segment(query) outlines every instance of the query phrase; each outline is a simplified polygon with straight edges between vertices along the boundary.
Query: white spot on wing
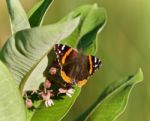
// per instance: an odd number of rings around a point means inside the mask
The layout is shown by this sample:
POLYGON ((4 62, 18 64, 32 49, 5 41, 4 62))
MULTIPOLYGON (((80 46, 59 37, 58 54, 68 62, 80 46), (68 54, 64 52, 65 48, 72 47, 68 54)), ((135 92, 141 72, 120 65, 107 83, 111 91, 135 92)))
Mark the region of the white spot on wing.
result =
POLYGON ((96 67, 94 68, 98 67, 98 65, 97 63, 94 67, 96 67))
POLYGON ((58 53, 60 54, 61 52, 59 49, 58 53))
POLYGON ((62 50, 64 50, 65 46, 64 44, 61 49, 62 50))
POLYGON ((97 62, 97 58, 95 56, 94 62, 96 63, 97 62))

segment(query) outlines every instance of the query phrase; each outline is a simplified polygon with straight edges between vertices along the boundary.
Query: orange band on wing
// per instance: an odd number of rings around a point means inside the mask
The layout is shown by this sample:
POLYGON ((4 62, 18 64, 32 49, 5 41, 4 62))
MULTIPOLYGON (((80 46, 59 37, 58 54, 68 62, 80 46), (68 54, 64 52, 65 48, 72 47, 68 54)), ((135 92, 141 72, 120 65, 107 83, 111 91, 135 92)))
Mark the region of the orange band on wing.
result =
POLYGON ((92 62, 92 58, 93 57, 89 56, 89 60, 90 66, 89 74, 92 74, 93 69, 92 66, 93 66, 92 62))
POLYGON ((65 54, 62 59, 62 64, 64 64, 67 56, 71 53, 72 49, 71 47, 65 54))
POLYGON ((80 87, 81 87, 87 83, 87 80, 85 79, 81 81, 78 81, 77 86, 80 87))
POLYGON ((69 83, 73 83, 71 81, 71 79, 69 76, 68 77, 64 71, 61 71, 61 76, 65 82, 69 83))

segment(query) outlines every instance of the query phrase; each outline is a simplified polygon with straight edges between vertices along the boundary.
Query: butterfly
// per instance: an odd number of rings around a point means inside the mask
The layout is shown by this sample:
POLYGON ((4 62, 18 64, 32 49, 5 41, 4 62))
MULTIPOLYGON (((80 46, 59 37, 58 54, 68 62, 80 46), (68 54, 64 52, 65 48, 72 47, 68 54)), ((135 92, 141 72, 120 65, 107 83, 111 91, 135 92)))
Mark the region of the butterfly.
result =
POLYGON ((56 51, 57 58, 59 62, 60 68, 61 66, 60 74, 63 80, 67 83, 74 84, 74 83, 81 87, 87 82, 88 77, 90 77, 99 67, 100 69, 101 64, 101 60, 95 57, 96 56, 88 55, 89 56, 84 55, 80 52, 75 49, 70 47, 66 45, 60 44, 56 44, 54 47, 55 53, 56 51))

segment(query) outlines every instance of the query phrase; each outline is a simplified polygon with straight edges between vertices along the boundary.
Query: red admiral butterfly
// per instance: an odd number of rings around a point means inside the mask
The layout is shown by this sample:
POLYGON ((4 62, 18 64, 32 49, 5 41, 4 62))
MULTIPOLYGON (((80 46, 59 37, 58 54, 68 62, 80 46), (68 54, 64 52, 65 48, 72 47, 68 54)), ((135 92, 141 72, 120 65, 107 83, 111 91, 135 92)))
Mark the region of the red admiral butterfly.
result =
POLYGON ((101 63, 100 59, 99 59, 94 56, 90 55, 86 56, 72 48, 66 45, 60 44, 56 44, 54 48, 55 51, 57 55, 57 58, 59 62, 61 69, 60 73, 62 78, 65 82, 70 83, 70 84, 75 83, 80 87, 84 85, 87 81, 86 79, 94 73, 96 69, 98 69, 100 67, 101 63))

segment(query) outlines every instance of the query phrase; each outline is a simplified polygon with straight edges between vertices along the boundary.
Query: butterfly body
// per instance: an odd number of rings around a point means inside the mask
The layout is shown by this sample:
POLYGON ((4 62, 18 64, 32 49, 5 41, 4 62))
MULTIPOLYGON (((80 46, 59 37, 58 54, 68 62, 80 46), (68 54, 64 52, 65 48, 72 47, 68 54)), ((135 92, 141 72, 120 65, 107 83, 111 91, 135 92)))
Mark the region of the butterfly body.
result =
POLYGON ((86 79, 90 76, 95 72, 95 70, 99 68, 101 64, 101 61, 97 58, 95 56, 89 55, 88 56, 84 55, 76 50, 66 45, 60 44, 56 44, 54 48, 55 52, 56 52, 57 56, 61 69, 61 76, 65 82, 70 83, 76 83, 80 86, 84 85, 86 83, 86 79))

